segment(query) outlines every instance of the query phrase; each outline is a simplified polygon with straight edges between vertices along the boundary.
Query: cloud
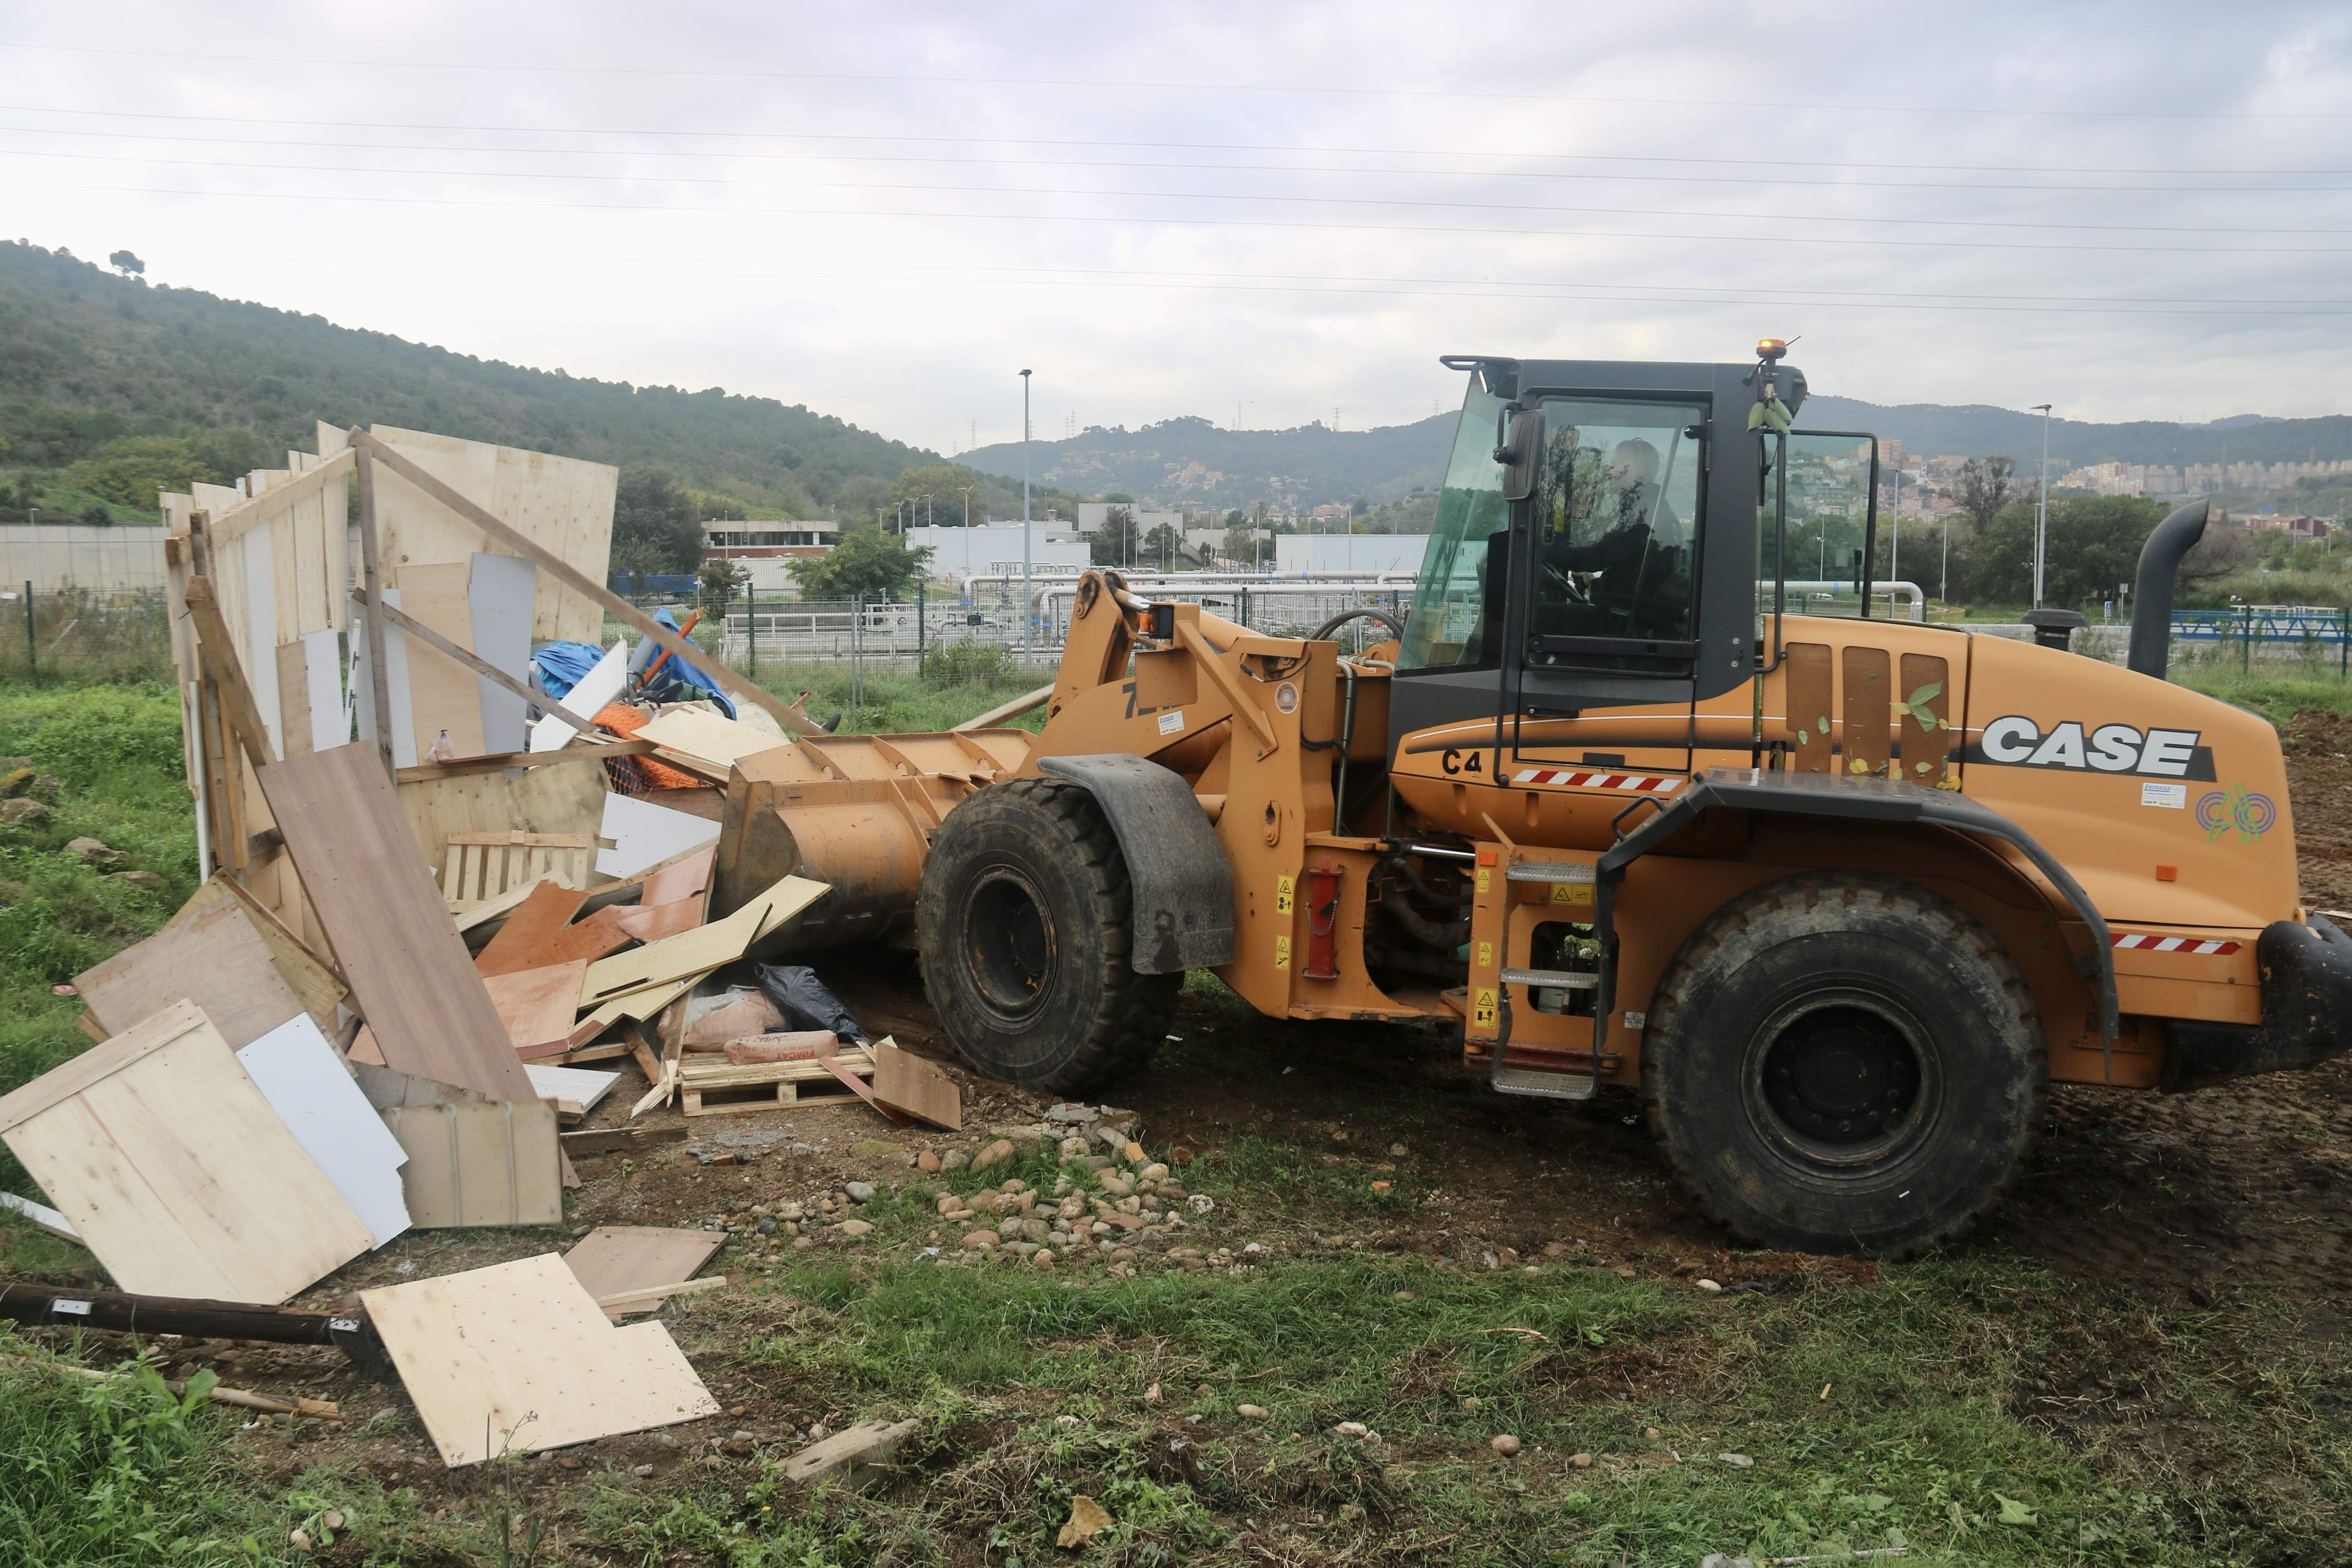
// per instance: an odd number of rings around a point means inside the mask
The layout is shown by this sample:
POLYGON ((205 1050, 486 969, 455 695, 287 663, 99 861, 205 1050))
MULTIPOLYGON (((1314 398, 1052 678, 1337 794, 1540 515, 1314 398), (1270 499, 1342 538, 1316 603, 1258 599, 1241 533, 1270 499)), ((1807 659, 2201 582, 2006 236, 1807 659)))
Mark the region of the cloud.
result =
POLYGON ((20 19, 5 37, 0 163, 17 234, 93 256, 128 244, 154 277, 573 374, 775 395, 943 450, 1018 436, 1021 366, 1034 366, 1038 430, 1197 415, 1257 426, 1398 423, 1459 395, 1440 353, 1731 360, 1758 334, 1792 335, 1815 388, 1881 402, 2041 403, 2087 419, 2336 413, 2352 301, 2352 25, 2338 5, 1981 6, 1919 14, 1880 6, 1253 5, 777 8, 743 5, 389 5, 357 15, 228 0, 194 26, 184 8, 131 3, 100 33, 78 12, 20 19))

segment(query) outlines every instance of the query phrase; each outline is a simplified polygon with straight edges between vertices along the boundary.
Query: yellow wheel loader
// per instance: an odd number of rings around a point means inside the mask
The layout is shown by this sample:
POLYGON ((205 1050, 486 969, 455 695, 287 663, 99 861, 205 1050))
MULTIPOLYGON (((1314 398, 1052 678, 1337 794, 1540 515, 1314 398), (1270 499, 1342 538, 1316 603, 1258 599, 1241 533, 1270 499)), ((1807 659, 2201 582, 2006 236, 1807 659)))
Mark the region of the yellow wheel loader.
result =
POLYGON ((737 764, 719 859, 722 905, 793 870, 835 885, 787 937, 800 947, 912 936, 942 1029, 976 1071, 1034 1088, 1076 1093, 1150 1055, 1187 970, 1207 969, 1270 1018, 1447 1021, 1497 1092, 1570 1099, 1638 1089, 1671 1165, 1703 1209, 1746 1242, 1779 1247, 1899 1258, 1949 1238, 1988 1210, 2021 1167, 2051 1080, 2177 1090, 2323 1060, 2352 1040, 2352 941, 2300 906, 2282 750, 2265 721, 2164 680, 2172 574, 2205 524, 2201 502, 2159 524, 2142 556, 2129 667, 1916 619, 1920 595, 1874 584, 1878 446, 1867 434, 1802 428, 1805 380, 1769 340, 1754 363, 1578 363, 1460 356, 1469 387, 1410 614, 1358 654, 1337 625, 1300 637, 1261 635, 1190 603, 1149 602, 1105 569, 1081 578, 1043 731, 805 739, 737 764))

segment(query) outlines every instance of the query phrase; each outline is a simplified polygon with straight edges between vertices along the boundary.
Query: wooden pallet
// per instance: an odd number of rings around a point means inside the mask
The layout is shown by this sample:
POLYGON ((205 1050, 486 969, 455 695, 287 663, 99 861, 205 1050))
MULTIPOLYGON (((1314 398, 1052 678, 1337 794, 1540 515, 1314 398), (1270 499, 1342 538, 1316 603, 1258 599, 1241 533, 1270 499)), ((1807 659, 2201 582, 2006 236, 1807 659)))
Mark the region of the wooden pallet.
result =
POLYGON ((586 889, 599 841, 593 836, 539 834, 514 831, 453 832, 446 836, 444 871, 444 897, 452 913, 459 913, 552 874, 568 888, 586 889))
MULTIPOLYGON (((859 1099, 822 1063, 814 1060, 738 1065, 722 1060, 699 1063, 689 1058, 679 1065, 677 1080, 684 1114, 690 1117, 760 1111, 800 1106, 850 1102, 859 1099)), ((870 1051, 855 1047, 843 1049, 834 1058, 845 1072, 870 1081, 876 1067, 870 1051)))

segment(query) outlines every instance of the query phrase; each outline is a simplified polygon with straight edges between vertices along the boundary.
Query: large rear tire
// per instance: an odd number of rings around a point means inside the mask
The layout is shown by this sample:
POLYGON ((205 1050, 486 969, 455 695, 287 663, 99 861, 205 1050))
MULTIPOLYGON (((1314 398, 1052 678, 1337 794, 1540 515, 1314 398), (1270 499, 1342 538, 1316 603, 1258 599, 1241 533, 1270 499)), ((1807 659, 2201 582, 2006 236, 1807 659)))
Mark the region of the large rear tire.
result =
POLYGON ((919 889, 918 922, 926 989, 948 1038, 976 1072, 1028 1088, 1066 1093, 1091 1088, 1145 1060, 1163 1033, 1183 978, 1181 973, 1144 975, 1132 967, 1134 923, 1129 876, 1117 837, 1088 792, 1065 781, 1026 777, 986 788, 956 806, 943 822, 927 855, 919 889))
POLYGON ((2039 1124, 2046 1089, 2046 1048, 2031 994, 2012 962, 1986 927, 1948 900, 1893 876, 1832 873, 1795 877, 1747 893, 1714 916, 1686 942, 1655 996, 1644 1041, 1642 1075, 1650 1120, 1680 1180, 1710 1216, 1748 1242, 1776 1248, 1886 1258, 1910 1257, 1958 1236, 1991 1207, 2021 1165, 2039 1124))

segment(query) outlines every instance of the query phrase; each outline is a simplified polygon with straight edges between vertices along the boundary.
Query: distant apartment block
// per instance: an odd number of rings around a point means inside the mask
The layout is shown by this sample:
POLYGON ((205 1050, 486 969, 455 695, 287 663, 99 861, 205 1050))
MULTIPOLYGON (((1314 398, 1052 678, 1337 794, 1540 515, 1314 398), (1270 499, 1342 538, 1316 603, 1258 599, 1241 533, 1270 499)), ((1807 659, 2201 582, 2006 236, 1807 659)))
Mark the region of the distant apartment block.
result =
POLYGON ((2352 459, 2268 463, 2252 462, 2194 464, 2181 466, 2143 465, 2112 462, 2076 468, 2053 481, 2054 486, 2090 490, 2095 494, 2166 498, 2207 494, 2223 490, 2253 491, 2287 489, 2305 478, 2352 478, 2352 459))
POLYGON ((717 521, 705 525, 704 557, 739 561, 824 554, 835 542, 840 527, 838 521, 813 520, 717 521))
POLYGON ((1105 528, 1110 510, 1124 510, 1131 514, 1139 531, 1147 535, 1159 527, 1165 526, 1181 532, 1184 526, 1184 513, 1171 510, 1147 510, 1134 503, 1081 502, 1077 508, 1077 530, 1084 533, 1097 532, 1105 528))

